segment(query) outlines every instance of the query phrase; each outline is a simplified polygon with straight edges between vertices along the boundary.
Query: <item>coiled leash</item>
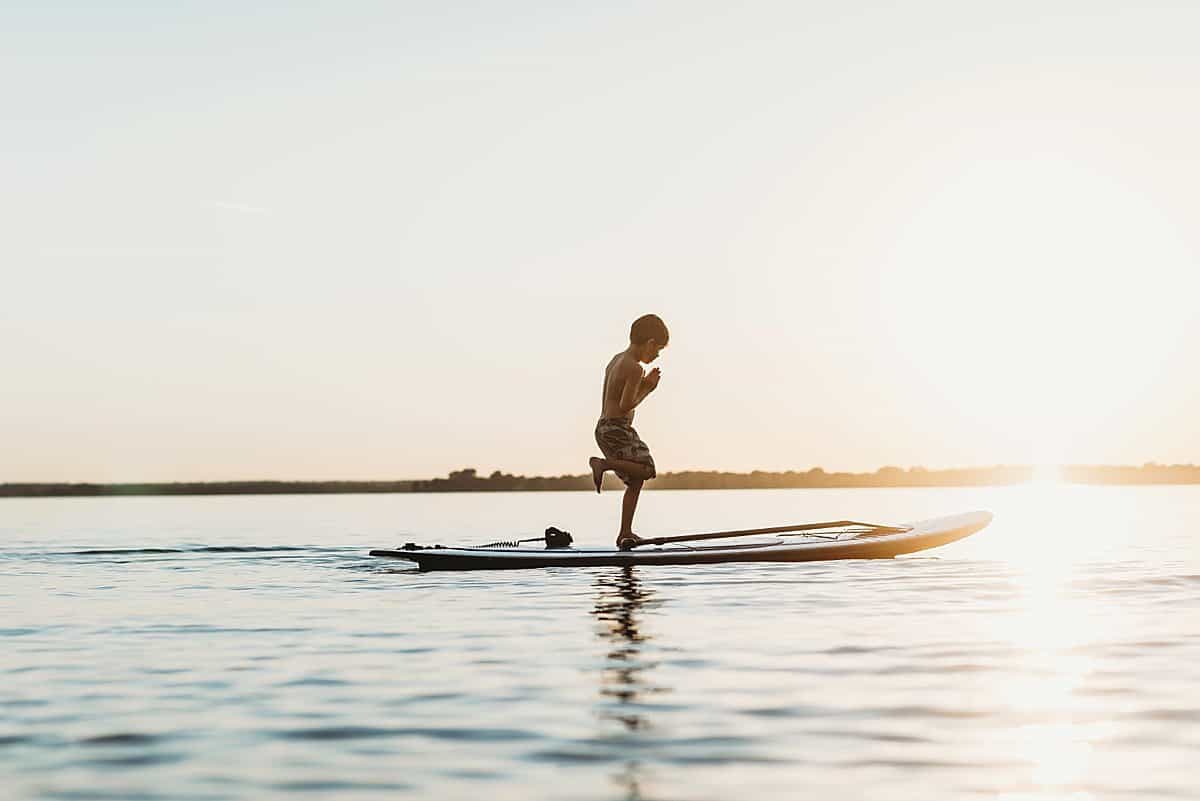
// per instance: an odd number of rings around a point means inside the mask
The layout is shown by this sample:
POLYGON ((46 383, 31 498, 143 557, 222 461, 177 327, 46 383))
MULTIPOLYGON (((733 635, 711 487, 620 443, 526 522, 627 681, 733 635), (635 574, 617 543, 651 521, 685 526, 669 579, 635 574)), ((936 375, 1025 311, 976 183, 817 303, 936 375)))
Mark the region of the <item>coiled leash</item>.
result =
POLYGON ((515 548, 525 543, 544 541, 546 549, 559 549, 569 547, 574 540, 570 533, 551 526, 545 530, 544 536, 526 539, 498 541, 472 547, 487 548, 515 548))

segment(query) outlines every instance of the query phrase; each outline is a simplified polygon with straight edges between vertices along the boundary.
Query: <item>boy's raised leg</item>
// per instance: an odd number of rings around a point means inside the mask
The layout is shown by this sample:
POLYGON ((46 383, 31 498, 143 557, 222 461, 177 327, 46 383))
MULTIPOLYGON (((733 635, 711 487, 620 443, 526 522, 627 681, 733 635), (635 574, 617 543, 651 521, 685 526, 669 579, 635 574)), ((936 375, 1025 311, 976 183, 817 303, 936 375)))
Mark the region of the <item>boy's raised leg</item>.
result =
POLYGON ((593 481, 598 494, 601 490, 603 473, 609 470, 615 471, 634 480, 644 481, 652 477, 651 470, 641 463, 623 459, 592 457, 588 461, 592 472, 593 481))
POLYGON ((600 494, 604 471, 610 468, 605 460, 598 457, 591 457, 588 462, 592 472, 593 480, 597 494, 600 494))

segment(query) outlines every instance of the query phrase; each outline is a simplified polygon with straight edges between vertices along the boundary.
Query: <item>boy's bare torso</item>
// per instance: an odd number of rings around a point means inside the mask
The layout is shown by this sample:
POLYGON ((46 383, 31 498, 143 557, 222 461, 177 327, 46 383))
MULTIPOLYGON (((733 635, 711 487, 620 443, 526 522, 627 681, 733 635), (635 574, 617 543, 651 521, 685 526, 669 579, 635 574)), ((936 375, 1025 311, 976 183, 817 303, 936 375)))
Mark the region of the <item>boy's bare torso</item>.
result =
POLYGON ((622 351, 614 356, 606 366, 602 397, 602 407, 601 418, 625 418, 632 422, 635 413, 631 410, 626 414, 621 411, 621 399, 623 390, 630 377, 636 375, 639 382, 645 374, 638 360, 627 351, 622 351))

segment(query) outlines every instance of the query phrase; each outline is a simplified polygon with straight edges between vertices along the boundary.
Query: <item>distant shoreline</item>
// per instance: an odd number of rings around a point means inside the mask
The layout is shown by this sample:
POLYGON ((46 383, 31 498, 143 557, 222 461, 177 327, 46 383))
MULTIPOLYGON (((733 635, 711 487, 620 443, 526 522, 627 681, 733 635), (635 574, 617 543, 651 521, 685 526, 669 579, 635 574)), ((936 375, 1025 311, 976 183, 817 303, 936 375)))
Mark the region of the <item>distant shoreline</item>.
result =
MULTIPOLYGON (((470 468, 450 473, 447 478, 389 481, 239 481, 130 483, 0 483, 0 497, 110 497, 198 495, 327 494, 548 491, 579 491, 592 489, 591 478, 587 474, 550 477, 528 477, 495 472, 485 478, 470 468)), ((689 471, 665 473, 646 486, 657 490, 927 487, 1006 486, 1030 482, 1035 476, 1035 467, 1006 465, 978 468, 940 469, 884 467, 872 473, 827 472, 819 467, 806 471, 733 473, 713 471, 689 471)), ((1200 484, 1200 465, 1160 465, 1152 463, 1140 466, 1071 465, 1060 468, 1062 482, 1071 484, 1132 485, 1200 484)), ((615 477, 607 475, 604 488, 618 490, 621 485, 615 477)))

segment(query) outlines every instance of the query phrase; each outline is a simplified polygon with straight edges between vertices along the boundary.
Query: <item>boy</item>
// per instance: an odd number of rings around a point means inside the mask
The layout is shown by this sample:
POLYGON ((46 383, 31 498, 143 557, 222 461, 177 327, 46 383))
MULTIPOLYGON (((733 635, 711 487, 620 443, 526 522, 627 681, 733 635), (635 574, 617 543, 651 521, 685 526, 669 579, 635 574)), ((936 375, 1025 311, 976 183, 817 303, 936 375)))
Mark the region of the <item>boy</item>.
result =
POLYGON ((594 436, 605 458, 592 457, 589 461, 597 494, 600 490, 604 472, 611 470, 626 484, 622 507, 621 523, 615 544, 622 550, 629 550, 642 540, 632 531, 632 521, 643 483, 656 476, 655 465, 648 447, 640 438, 632 425, 634 410, 658 385, 661 373, 657 367, 646 374, 640 364, 653 362, 668 342, 669 334, 664 322, 656 315, 650 314, 638 318, 631 326, 629 347, 612 358, 606 367, 603 387, 601 415, 594 436))

